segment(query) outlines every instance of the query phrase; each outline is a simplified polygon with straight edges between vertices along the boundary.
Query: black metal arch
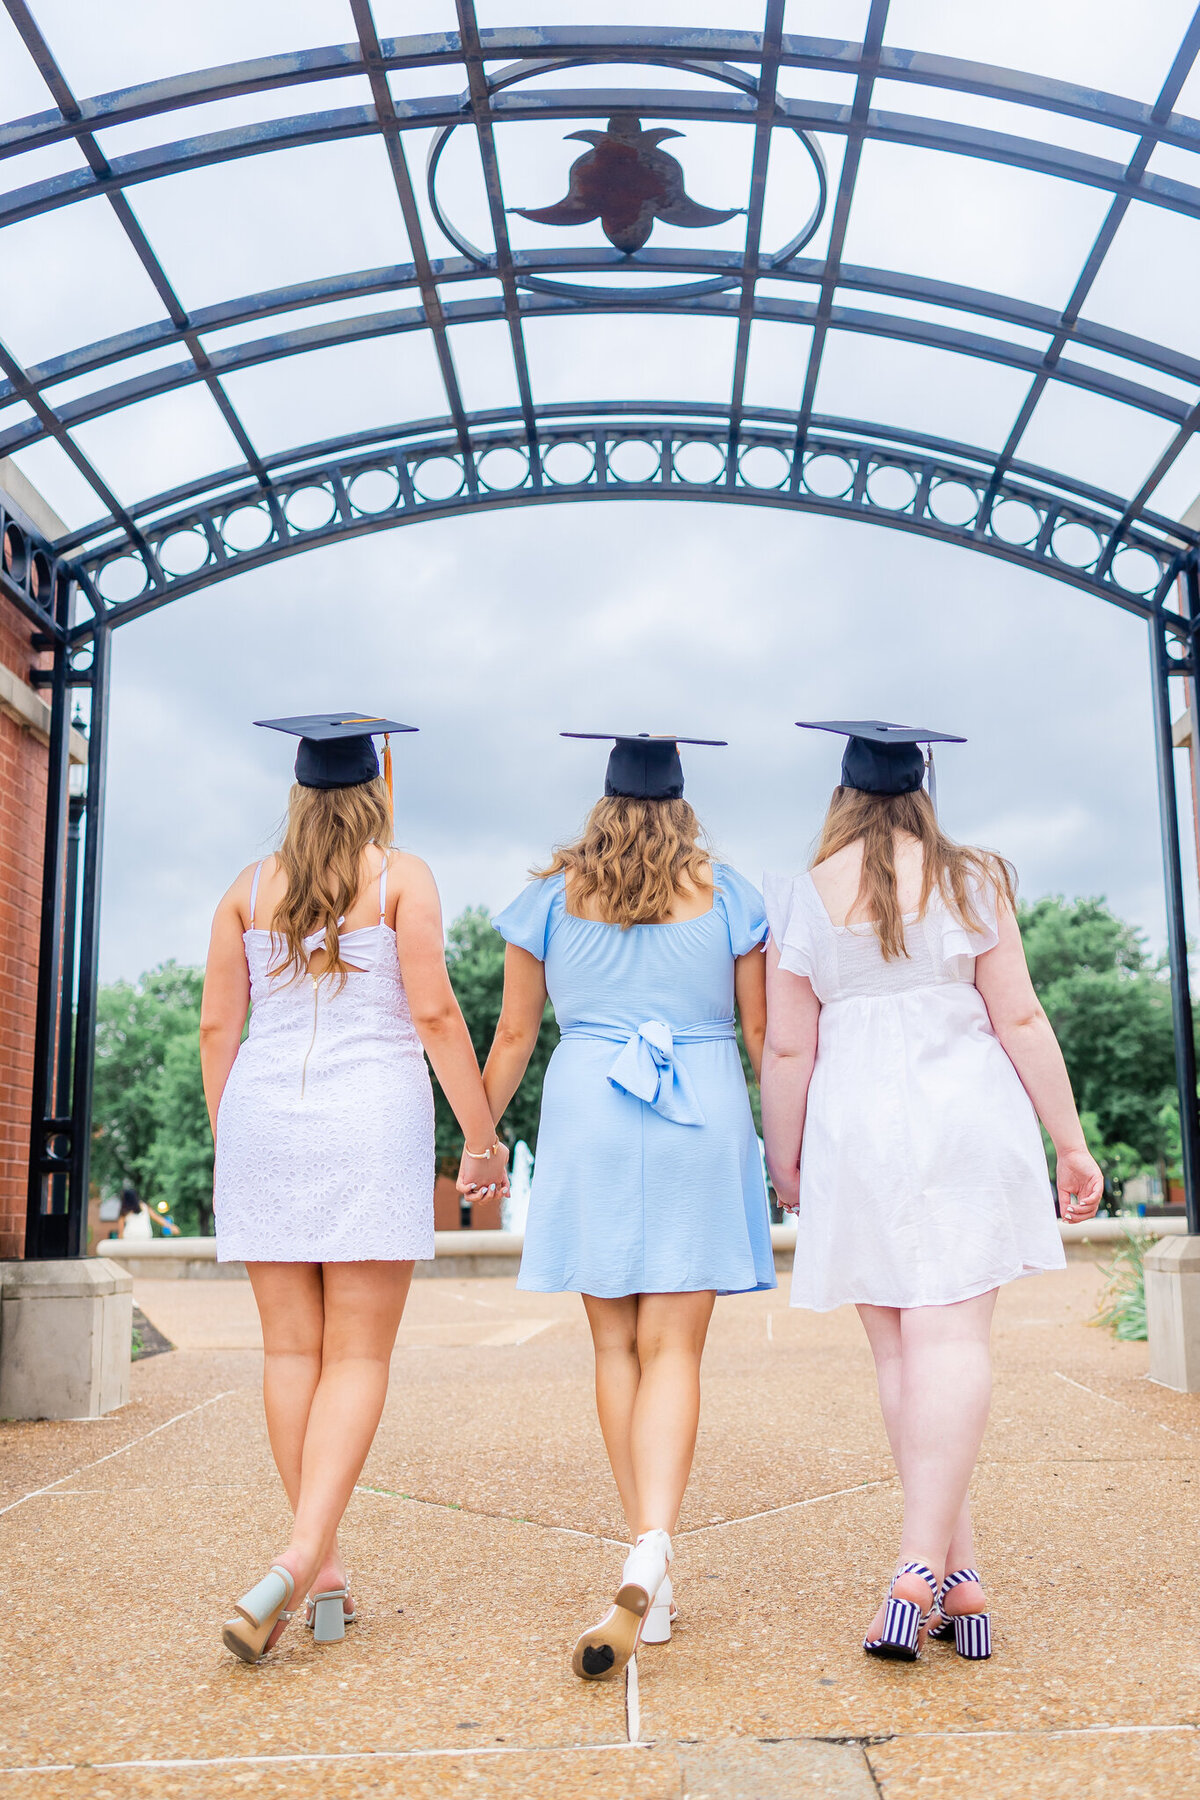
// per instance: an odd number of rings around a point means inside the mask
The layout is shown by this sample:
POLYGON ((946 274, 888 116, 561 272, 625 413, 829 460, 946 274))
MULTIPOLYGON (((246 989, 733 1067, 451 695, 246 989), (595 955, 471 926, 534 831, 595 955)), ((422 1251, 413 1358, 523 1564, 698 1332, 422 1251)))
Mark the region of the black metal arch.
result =
POLYGON ((108 655, 112 630, 180 597, 281 557, 368 532, 497 507, 625 498, 722 501, 860 518, 996 556, 1084 589, 1145 619, 1151 635, 1189 1218, 1200 1229, 1200 1160, 1170 731, 1170 680, 1193 672, 1200 532, 1151 507, 1156 488, 1200 426, 1200 358, 1087 317, 1088 298, 1122 221, 1135 201, 1200 224, 1200 122, 1173 111, 1200 47, 1199 6, 1153 103, 884 43, 889 0, 872 0, 862 43, 785 35, 784 0, 763 0, 762 31, 592 27, 479 29, 472 0, 456 0, 457 32, 380 40, 368 0, 349 0, 355 41, 171 77, 83 100, 74 95, 26 0, 2 0, 49 90, 50 110, 0 126, 0 164, 69 140, 86 167, 0 193, 0 228, 103 198, 158 294, 162 317, 27 367, 0 341, 0 458, 54 440, 98 495, 99 516, 50 544, 0 495, 0 589, 20 607, 52 665, 34 676, 51 689, 54 715, 30 1207, 30 1254, 76 1253, 82 1246, 108 655), (375 137, 384 146, 404 231, 403 262, 186 309, 136 212, 138 188, 181 172, 316 144, 375 137), (753 137, 742 248, 513 249, 496 134, 523 124, 611 117, 731 126, 753 137), (842 260, 865 144, 909 146, 1044 175, 1108 200, 1104 220, 1062 309, 842 260), (240 371, 338 345, 428 332, 446 399, 437 417, 371 421, 351 436, 273 448, 255 443, 224 384, 240 371), (728 319, 736 332, 727 399, 548 403, 535 391, 525 333, 542 318, 609 313, 728 319), (929 435, 916 417, 902 427, 814 412, 829 332, 913 344, 1006 368, 1026 378, 1025 397, 998 452, 929 435), (211 395, 242 458, 169 492, 118 496, 72 435, 80 425, 194 386, 211 395), (1130 407, 1168 428, 1168 442, 1134 492, 1117 494, 1021 456, 1022 438, 1050 382, 1130 407), (187 135, 189 107, 351 76, 367 81, 371 102, 187 135), (464 403, 449 328, 504 323, 519 397, 515 408, 473 413, 464 403), (774 144, 799 134, 814 161, 816 204, 785 245, 763 242, 765 188, 774 144), (492 244, 479 248, 448 218, 437 190, 439 152, 452 131, 472 133, 483 177, 492 244), (752 332, 761 323, 812 333, 802 390, 752 405, 745 392, 752 332), (1008 103, 1019 129, 999 132, 873 104, 878 81, 1008 103), (66 798, 66 717, 76 694, 91 707, 88 797, 66 798), (1055 115, 1125 134, 1125 160, 1082 153, 1052 141, 1055 115), (429 208, 460 254, 431 254, 409 157, 414 132, 434 136, 425 178, 429 208), (579 66, 669 71, 685 85, 571 86, 579 66), (155 116, 165 122, 157 147, 109 157, 102 139, 111 128, 155 116), (809 71, 838 72, 854 84, 844 105, 783 92, 809 71), (1159 145, 1198 156, 1194 183, 1148 172, 1159 145), (269 321, 334 302, 345 317, 271 331, 269 321), (79 934, 63 840, 78 848, 82 829, 83 883, 79 934), (444 72, 442 95, 404 94, 406 73, 444 72), (262 321, 264 331, 230 349, 214 334, 262 321), (78 978, 51 951, 79 936, 78 978), (838 179, 826 182, 824 145, 843 143, 838 179), (353 314, 355 302, 396 295, 393 310, 353 314), (60 400, 63 384, 98 375, 100 386, 60 400), (804 254, 821 224, 829 224, 824 256, 804 254), (164 350, 170 360, 147 373, 131 361, 164 350))

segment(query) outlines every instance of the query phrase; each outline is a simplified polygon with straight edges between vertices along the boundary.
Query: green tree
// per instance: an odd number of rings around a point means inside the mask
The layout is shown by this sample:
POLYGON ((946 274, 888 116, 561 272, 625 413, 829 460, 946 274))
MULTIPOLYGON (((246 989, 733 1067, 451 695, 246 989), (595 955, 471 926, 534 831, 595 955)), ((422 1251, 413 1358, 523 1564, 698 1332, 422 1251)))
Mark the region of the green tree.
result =
MULTIPOLYGON (((505 942, 491 924, 485 907, 465 909, 449 926, 446 945, 447 968, 481 1065, 490 1047, 502 1002, 505 942)), ((547 1004, 537 1042, 526 1074, 505 1115, 501 1132, 510 1145, 523 1140, 535 1149, 543 1076, 558 1036, 551 1007, 547 1004)), ((457 1167, 463 1136, 435 1077, 436 1154, 440 1165, 457 1167)))
POLYGON ((149 1203, 161 1197, 173 1201, 173 1194, 153 1191, 150 1156, 161 1127, 162 1073, 168 1048, 177 1039, 186 1039, 196 1057, 203 971, 171 961, 142 976, 136 984, 122 981, 102 986, 98 995, 94 1076, 92 1174, 103 1190, 115 1191, 125 1179, 133 1180, 149 1203))
POLYGON ((1101 899, 1067 900, 1051 895, 1019 909, 1019 919, 1033 983, 1061 1044, 1081 1113, 1086 1115, 1095 1153, 1116 1186, 1146 1167, 1169 1168, 1176 1153, 1178 1134, 1170 987, 1165 971, 1149 961, 1140 933, 1113 914, 1101 899))
POLYGON ((182 1234, 192 1236, 212 1236, 213 1145, 202 1083, 198 1027, 168 1038, 155 1085, 156 1131, 142 1164, 144 1184, 151 1200, 166 1199, 182 1234))

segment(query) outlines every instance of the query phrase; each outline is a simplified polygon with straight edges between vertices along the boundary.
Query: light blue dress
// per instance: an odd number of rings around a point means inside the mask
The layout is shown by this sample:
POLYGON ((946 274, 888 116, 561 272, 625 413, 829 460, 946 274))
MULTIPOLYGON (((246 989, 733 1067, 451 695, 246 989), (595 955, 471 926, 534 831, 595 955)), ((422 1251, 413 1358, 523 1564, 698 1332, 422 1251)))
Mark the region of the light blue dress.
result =
POLYGON ((728 865, 714 865, 714 907, 691 921, 622 927, 573 917, 566 911, 563 874, 533 881, 493 922, 505 939, 542 960, 561 1035, 546 1074, 519 1288, 545 1292, 576 1291, 600 1297, 705 1290, 732 1293, 776 1287, 762 1164, 734 1030, 734 960, 764 942, 768 929, 761 895, 728 865))

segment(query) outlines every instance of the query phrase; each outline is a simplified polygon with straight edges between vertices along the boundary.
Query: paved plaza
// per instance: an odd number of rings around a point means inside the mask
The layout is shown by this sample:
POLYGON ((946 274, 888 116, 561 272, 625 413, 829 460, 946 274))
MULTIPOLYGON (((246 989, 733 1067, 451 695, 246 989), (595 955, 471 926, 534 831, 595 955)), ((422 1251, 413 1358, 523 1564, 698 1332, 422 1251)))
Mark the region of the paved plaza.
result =
POLYGON ((221 1650, 218 1623, 287 1533, 261 1419, 257 1325, 248 1284, 230 1281, 139 1282, 136 1302, 178 1348, 135 1365, 131 1405, 101 1422, 4 1425, 0 1526, 9 1597, 3 1647, 0 1793, 35 1800, 207 1800, 214 1796, 607 1797, 611 1800, 792 1800, 796 1796, 929 1800, 1200 1795, 1200 1553, 1200 1401, 1149 1385, 1144 1345, 1119 1344, 1089 1324, 1100 1280, 1091 1263, 1006 1289, 997 1312, 997 1399, 974 1492, 999 1646, 990 1664, 969 1665, 936 1645, 916 1667, 868 1662, 858 1646, 894 1554, 900 1498, 876 1412, 867 1352, 854 1316, 794 1314, 780 1293, 718 1302, 705 1371, 705 1410, 694 1478, 676 1542, 680 1620, 671 1646, 642 1651, 632 1680, 583 1686, 569 1672, 569 1647, 614 1588, 623 1530, 592 1409, 589 1340, 576 1298, 519 1294, 508 1279, 416 1282, 395 1358, 387 1414, 346 1520, 361 1619, 341 1646, 319 1647, 295 1624, 266 1664, 246 1668, 221 1650))

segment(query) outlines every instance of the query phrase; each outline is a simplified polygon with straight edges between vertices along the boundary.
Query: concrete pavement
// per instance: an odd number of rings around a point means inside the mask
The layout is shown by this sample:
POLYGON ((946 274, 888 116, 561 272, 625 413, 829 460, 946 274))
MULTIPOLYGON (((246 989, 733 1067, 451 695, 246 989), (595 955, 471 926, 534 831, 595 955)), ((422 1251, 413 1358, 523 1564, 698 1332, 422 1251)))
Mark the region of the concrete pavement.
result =
POLYGON ((135 1365, 131 1406, 99 1422, 0 1426, 0 1515, 9 1627, 0 1640, 0 1791, 42 1800, 203 1800, 228 1795, 438 1795, 783 1800, 812 1795, 915 1800, 972 1794, 995 1800, 1200 1794, 1200 1654, 1197 1650, 1200 1401, 1148 1385, 1145 1346, 1119 1344, 1088 1323, 1100 1282, 1091 1264, 1006 1289, 996 1315, 997 1402, 975 1488, 982 1561, 993 1599, 997 1655, 974 1666, 935 1646, 917 1666, 871 1663, 858 1647, 894 1555, 900 1499, 875 1406, 868 1354, 854 1315, 791 1313, 784 1292, 719 1301, 711 1336, 697 1467, 676 1542, 680 1623, 670 1647, 642 1651, 633 1681, 582 1685, 569 1673, 570 1644, 612 1593, 624 1530, 592 1410, 589 1338, 576 1297, 519 1294, 507 1279, 417 1283, 397 1348, 386 1416, 346 1520, 362 1620, 340 1646, 319 1648, 295 1624, 265 1664, 247 1669, 221 1650, 218 1623, 287 1534, 261 1417, 257 1323, 246 1283, 138 1282, 136 1303, 178 1348, 135 1365))

